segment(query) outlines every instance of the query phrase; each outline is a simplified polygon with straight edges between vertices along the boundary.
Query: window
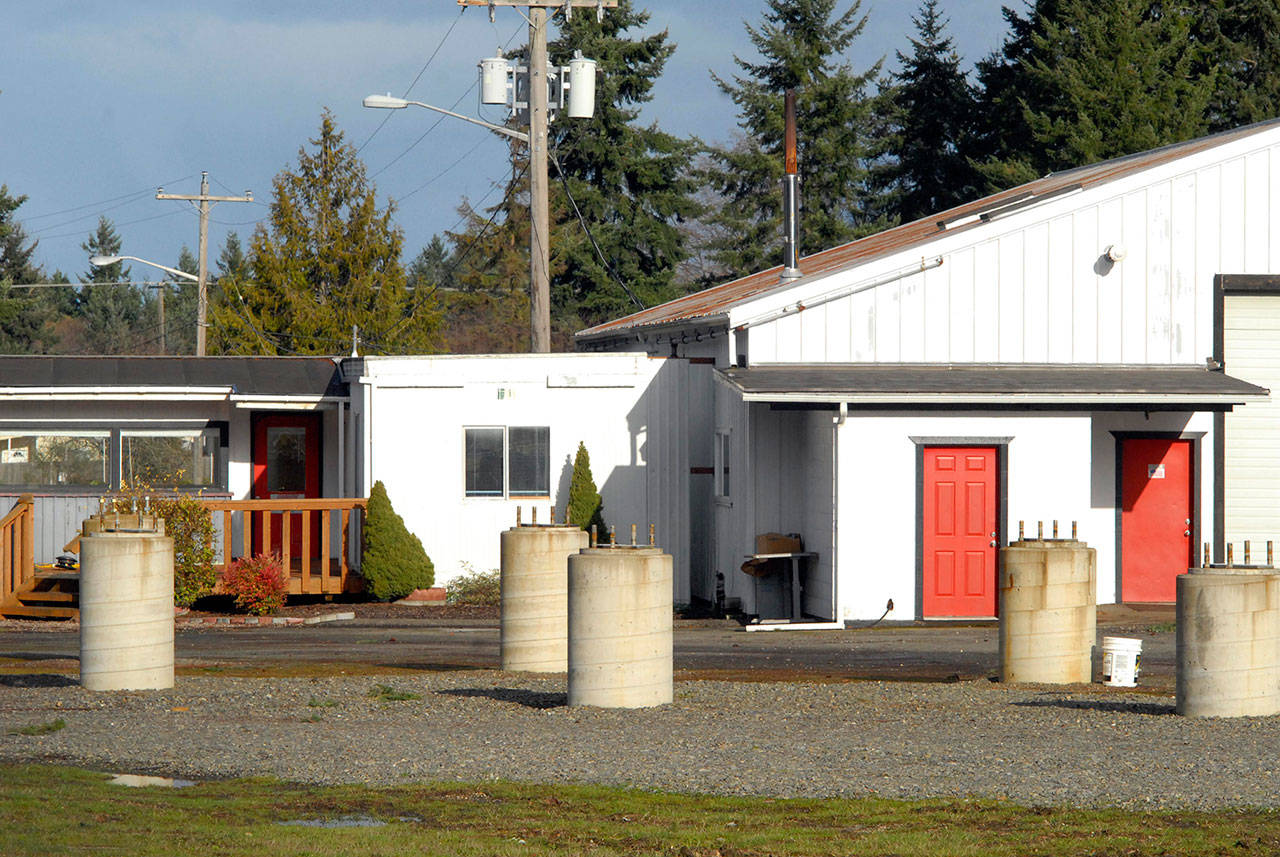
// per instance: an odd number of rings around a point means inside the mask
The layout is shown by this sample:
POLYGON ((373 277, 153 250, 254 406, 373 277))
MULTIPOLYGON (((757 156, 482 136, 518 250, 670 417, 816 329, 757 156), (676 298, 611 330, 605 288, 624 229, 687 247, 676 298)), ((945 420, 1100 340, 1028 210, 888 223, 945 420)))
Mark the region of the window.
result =
POLYGON ((140 481, 155 488, 178 487, 215 487, 217 483, 219 438, 218 429, 176 429, 164 430, 122 431, 120 444, 121 479, 131 485, 140 481))
POLYGON ((25 487, 103 487, 110 484, 108 451, 110 432, 106 430, 67 431, 61 430, 45 432, 35 430, 28 434, 0 433, 0 484, 25 487))
POLYGON ((469 497, 527 497, 548 496, 550 471, 549 427, 520 426, 516 427, 478 427, 465 429, 465 495, 469 497))
POLYGON ((716 431, 714 450, 714 493, 717 500, 727 501, 730 497, 730 470, 731 432, 728 428, 716 431))
POLYGON ((227 423, 213 422, 207 424, 182 426, 174 425, 123 429, 109 426, 41 427, 0 427, 0 484, 4 489, 76 494, 98 493, 120 487, 121 483, 143 483, 157 490, 227 489, 227 423))

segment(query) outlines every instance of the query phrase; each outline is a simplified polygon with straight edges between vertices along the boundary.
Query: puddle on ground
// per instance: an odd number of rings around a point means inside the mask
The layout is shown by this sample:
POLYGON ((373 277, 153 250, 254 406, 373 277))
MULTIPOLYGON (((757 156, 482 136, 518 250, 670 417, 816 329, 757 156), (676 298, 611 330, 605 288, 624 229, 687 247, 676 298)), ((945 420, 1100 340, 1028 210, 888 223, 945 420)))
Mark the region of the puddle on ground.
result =
POLYGON ((155 787, 182 788, 196 785, 195 781, 179 779, 130 774, 115 774, 108 784, 130 787, 155 787))
POLYGON ((323 828, 340 828, 379 827, 386 826, 388 822, 365 815, 351 815, 332 818, 304 819, 276 822, 281 826, 293 826, 323 828))

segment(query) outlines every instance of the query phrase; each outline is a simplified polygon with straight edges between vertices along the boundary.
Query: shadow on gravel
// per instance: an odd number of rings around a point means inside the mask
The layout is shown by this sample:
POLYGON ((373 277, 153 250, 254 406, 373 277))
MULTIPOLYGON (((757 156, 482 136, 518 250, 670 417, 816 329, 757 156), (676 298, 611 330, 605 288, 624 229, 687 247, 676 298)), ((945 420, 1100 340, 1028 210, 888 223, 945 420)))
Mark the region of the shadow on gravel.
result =
POLYGON ((0 676, 0 686, 19 688, 43 688, 76 686, 80 684, 79 680, 65 675, 49 674, 13 674, 0 676))
POLYGON ((24 652, 0 652, 0 659, 9 659, 27 661, 56 660, 78 660, 78 655, 58 653, 24 652))
POLYGON ((513 703, 536 709, 547 709, 567 706, 567 693, 559 692, 538 692, 513 688, 469 689, 449 689, 437 691, 438 694, 469 698, 482 697, 504 702, 513 703))
POLYGON ((1085 700, 1047 699, 1013 702, 1012 705, 1026 707, 1048 707, 1116 713, 1127 713, 1151 716, 1156 715, 1172 715, 1176 713, 1173 703, 1161 703, 1085 700))

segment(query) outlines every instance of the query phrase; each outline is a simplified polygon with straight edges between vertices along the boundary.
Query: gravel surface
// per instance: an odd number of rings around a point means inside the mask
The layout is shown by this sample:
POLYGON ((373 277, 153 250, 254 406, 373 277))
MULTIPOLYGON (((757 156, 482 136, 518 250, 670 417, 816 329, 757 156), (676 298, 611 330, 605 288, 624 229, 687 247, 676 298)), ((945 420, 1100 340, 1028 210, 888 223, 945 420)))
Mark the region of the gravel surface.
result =
POLYGON ((106 771, 156 774, 198 779, 267 775, 304 782, 392 784, 418 781, 507 779, 538 782, 586 782, 677 791, 783 796, 998 797, 1027 805, 1121 805, 1142 808, 1280 807, 1280 717, 1198 721, 1174 716, 1171 695, 1002 685, 983 680, 944 684, 896 682, 801 683, 678 682, 674 705, 634 711, 567 708, 564 678, 484 671, 385 677, 349 676, 291 679, 180 677, 174 691, 87 693, 70 676, 0 675, 0 761, 57 761, 106 771), (16 729, 62 718, 67 727, 41 737, 12 734, 16 729), (369 695, 380 682, 421 698, 386 702, 369 695))

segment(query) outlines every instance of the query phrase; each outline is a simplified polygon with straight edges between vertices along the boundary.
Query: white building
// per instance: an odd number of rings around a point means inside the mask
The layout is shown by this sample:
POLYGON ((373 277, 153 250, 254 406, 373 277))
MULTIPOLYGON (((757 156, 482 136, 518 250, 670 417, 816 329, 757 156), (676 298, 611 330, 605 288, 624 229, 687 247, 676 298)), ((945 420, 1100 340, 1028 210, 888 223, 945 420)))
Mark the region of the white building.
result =
MULTIPOLYGON (((714 401, 713 453, 691 463, 712 469, 712 569, 724 574, 726 592, 754 611, 755 581, 737 569, 762 531, 799 532, 816 556, 804 574, 804 613, 834 620, 876 619, 892 600, 891 619, 995 615, 997 546, 1055 520, 1063 537, 1077 521, 1080 537, 1098 550, 1099 601, 1172 601, 1175 574, 1201 562, 1202 544, 1253 539, 1257 557, 1263 540, 1280 538, 1280 445, 1265 389, 1280 373, 1275 334, 1280 327, 1280 249, 1280 123, 1273 122, 1061 173, 802 259, 802 278, 782 283, 778 267, 578 333, 582 350, 646 349, 652 353, 715 362, 700 397, 714 401)), ((713 578, 693 571, 691 592, 709 598, 713 578)))

